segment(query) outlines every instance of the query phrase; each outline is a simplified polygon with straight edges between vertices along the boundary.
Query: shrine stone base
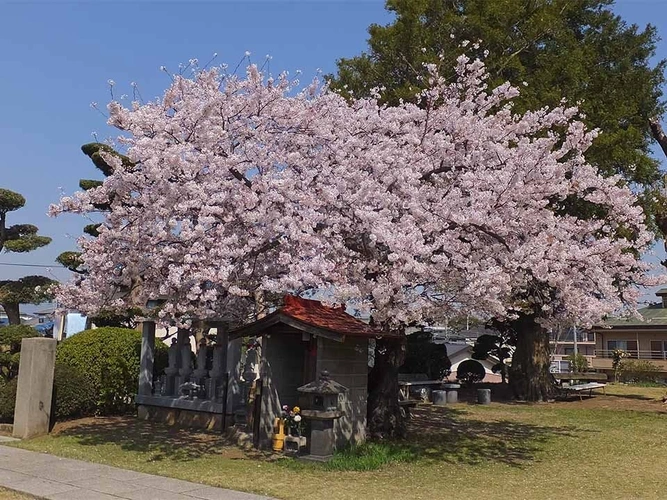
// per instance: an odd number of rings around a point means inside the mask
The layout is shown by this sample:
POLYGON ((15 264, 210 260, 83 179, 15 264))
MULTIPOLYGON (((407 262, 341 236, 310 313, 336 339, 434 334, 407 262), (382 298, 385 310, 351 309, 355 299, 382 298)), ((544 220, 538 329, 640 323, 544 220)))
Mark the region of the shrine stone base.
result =
POLYGON ((165 423, 168 425, 175 425, 188 428, 199 429, 214 431, 223 431, 223 415, 218 413, 212 413, 200 411, 166 407, 143 405, 141 404, 137 407, 139 419, 165 423))

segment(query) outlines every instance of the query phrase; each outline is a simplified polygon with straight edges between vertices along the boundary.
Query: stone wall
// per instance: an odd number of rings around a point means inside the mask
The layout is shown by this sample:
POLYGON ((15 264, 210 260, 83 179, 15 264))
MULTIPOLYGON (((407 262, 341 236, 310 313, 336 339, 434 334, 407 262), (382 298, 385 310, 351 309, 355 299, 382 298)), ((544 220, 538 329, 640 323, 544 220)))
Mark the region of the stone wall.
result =
POLYGON ((351 441, 357 443, 363 442, 366 438, 367 405, 368 361, 368 340, 357 338, 349 337, 342 343, 322 338, 318 338, 317 369, 318 375, 323 370, 327 370, 333 380, 348 388, 348 393, 339 397, 339 406, 345 414, 342 418, 338 419, 334 426, 337 447, 342 447, 351 441))
POLYGON ((138 405, 137 410, 139 419, 161 422, 170 425, 176 425, 184 427, 219 431, 223 431, 223 415, 212 413, 187 410, 183 409, 143 405, 138 405))

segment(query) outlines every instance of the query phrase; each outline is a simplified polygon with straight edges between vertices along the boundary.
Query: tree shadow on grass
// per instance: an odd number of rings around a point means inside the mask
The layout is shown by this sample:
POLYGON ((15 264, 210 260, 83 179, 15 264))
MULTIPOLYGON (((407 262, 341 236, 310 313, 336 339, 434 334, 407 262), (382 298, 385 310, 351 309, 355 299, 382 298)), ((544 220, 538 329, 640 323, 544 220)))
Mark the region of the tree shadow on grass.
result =
POLYGON ((122 417, 105 417, 86 419, 69 423, 56 430, 57 436, 65 436, 75 439, 78 444, 85 446, 98 446, 110 444, 118 446, 123 450, 147 454, 147 461, 159 461, 167 459, 174 461, 190 461, 201 457, 213 455, 230 459, 262 458, 266 455, 256 450, 242 450, 219 432, 187 429, 156 422, 145 421, 129 416, 122 417))
POLYGON ((535 425, 508 420, 488 421, 468 418, 465 410, 435 406, 416 408, 410 421, 408 439, 413 450, 421 459, 456 464, 464 464, 475 465, 491 461, 517 467, 522 467, 536 460, 537 455, 547 443, 556 438, 581 436, 582 430, 572 426, 561 426, 535 425))
MULTIPOLYGON (((386 444, 391 447, 390 454, 400 456, 399 461, 425 460, 442 463, 475 465, 491 461, 521 468, 536 459, 537 455, 549 441, 563 437, 579 437, 583 431, 573 426, 560 426, 536 425, 509 420, 487 421, 471 418, 465 409, 432 406, 414 408, 408 427, 409 434, 406 440, 386 444)), ((271 458, 271 454, 256 450, 242 450, 220 433, 187 429, 154 422, 140 420, 134 417, 106 417, 85 419, 68 423, 55 430, 57 435, 72 438, 80 445, 94 447, 112 444, 123 450, 145 454, 145 459, 152 462, 166 460, 185 462, 208 456, 214 456, 234 460, 271 458)))
POLYGON ((606 396, 612 398, 625 399, 629 399, 655 402, 660 401, 656 397, 646 396, 648 395, 634 394, 606 394, 606 396))

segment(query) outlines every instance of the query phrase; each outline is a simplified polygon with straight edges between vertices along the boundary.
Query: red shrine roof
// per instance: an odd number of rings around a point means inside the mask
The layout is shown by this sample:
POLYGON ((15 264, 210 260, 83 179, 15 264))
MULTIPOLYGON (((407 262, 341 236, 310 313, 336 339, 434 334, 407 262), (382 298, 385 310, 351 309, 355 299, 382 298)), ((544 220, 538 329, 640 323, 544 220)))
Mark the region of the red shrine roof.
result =
POLYGON ((283 323, 300 330, 317 335, 329 336, 328 333, 343 340, 345 336, 374 338, 383 337, 394 337, 399 335, 384 332, 367 324, 345 312, 344 306, 333 307, 326 305, 319 301, 306 299, 291 295, 285 295, 283 306, 260 320, 230 332, 230 339, 243 336, 258 335, 263 335, 263 330, 277 323, 283 323))
POLYGON ((331 307, 323 304, 319 301, 305 299, 291 295, 284 296, 284 306, 280 309, 282 313, 310 325, 326 329, 353 336, 370 336, 375 337, 382 334, 382 331, 378 330, 345 312, 345 306, 331 307))

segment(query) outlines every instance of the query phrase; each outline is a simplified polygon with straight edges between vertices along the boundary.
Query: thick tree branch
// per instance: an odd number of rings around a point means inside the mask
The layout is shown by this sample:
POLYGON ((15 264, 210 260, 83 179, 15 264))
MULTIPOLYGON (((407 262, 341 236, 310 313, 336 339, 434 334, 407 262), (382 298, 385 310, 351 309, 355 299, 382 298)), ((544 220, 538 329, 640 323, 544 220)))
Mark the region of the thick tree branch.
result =
POLYGON ((245 187, 251 188, 252 186, 252 182, 236 169, 234 168, 230 168, 229 171, 234 177, 240 181, 241 181, 247 186, 245 187))
POLYGON ((660 146, 664 154, 667 156, 667 136, 664 131, 660 122, 659 117, 655 117, 649 120, 650 128, 653 136, 660 146))

